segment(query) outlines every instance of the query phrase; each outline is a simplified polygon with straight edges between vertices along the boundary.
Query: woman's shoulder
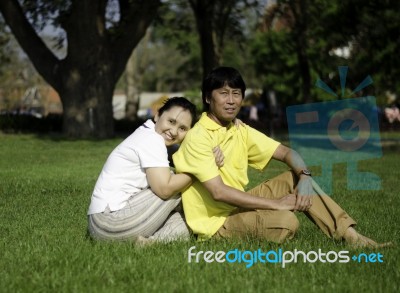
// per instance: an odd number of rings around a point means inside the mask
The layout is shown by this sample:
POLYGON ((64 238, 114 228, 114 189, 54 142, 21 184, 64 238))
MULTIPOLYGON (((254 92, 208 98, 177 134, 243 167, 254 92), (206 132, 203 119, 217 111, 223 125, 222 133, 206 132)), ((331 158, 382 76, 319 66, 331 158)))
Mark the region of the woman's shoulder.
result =
POLYGON ((124 140, 122 144, 129 145, 134 148, 137 147, 148 147, 159 146, 165 148, 165 144, 163 139, 162 136, 157 133, 154 128, 148 127, 144 124, 138 128, 129 136, 124 140))

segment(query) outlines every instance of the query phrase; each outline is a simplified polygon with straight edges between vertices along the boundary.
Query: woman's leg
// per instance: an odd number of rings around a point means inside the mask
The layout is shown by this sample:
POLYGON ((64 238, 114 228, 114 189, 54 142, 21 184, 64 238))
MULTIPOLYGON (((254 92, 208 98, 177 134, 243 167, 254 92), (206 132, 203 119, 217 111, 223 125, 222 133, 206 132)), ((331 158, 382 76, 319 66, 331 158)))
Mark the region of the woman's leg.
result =
POLYGON ((189 229, 185 221, 183 212, 173 212, 168 218, 160 229, 157 230, 153 235, 147 238, 156 241, 160 241, 167 242, 177 240, 184 240, 189 239, 190 234, 189 229))
POLYGON ((152 236, 156 231, 162 227, 173 210, 178 206, 181 201, 180 195, 177 195, 167 200, 163 200, 153 193, 150 189, 146 189, 132 196, 128 201, 125 207, 117 211, 112 211, 108 208, 102 213, 94 214, 88 216, 89 224, 89 231, 92 237, 99 239, 116 240, 123 240, 136 239, 139 235, 147 237, 152 236))

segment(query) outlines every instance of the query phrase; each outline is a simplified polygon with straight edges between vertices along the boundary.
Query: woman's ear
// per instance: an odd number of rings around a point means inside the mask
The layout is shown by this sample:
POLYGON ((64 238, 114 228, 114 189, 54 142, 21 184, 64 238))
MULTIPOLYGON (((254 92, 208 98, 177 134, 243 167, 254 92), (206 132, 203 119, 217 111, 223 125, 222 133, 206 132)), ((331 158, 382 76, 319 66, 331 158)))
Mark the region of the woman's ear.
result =
POLYGON ((210 104, 210 98, 208 97, 207 96, 205 100, 207 104, 210 104))
POLYGON ((159 116, 158 112, 157 112, 154 117, 154 122, 157 122, 159 118, 159 116))

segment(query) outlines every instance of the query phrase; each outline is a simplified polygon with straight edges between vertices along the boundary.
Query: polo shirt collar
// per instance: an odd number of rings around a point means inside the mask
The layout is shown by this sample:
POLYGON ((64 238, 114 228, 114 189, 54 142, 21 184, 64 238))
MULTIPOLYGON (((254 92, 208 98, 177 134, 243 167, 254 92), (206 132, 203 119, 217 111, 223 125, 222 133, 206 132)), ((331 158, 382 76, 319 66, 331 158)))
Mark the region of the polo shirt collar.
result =
POLYGON ((231 128, 231 127, 233 123, 231 122, 228 126, 228 127, 221 126, 221 125, 215 122, 215 121, 208 117, 207 112, 203 112, 199 121, 199 123, 209 130, 217 130, 221 128, 225 128, 227 129, 231 128))

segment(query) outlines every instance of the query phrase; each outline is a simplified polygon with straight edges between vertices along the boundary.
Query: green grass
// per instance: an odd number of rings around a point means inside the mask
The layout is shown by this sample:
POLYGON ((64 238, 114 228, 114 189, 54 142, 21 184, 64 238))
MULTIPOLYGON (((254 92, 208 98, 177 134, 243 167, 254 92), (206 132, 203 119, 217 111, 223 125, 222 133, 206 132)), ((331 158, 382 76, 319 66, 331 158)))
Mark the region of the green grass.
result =
MULTIPOLYGON (((202 243, 192 241, 138 248, 130 243, 102 243, 91 241, 86 235, 86 213, 93 187, 103 164, 109 153, 122 139, 100 141, 70 141, 52 137, 38 137, 31 135, 0 135, 0 292, 154 292, 158 291, 175 292, 308 292, 398 292, 400 279, 399 263, 400 255, 398 248, 373 250, 367 253, 379 252, 383 254, 384 263, 292 263, 283 268, 278 264, 256 264, 247 269, 244 263, 187 263, 187 251, 192 246, 196 246, 196 250, 227 251, 236 248, 243 250, 276 250, 281 248, 285 251, 296 249, 306 251, 315 250, 332 251, 348 250, 350 256, 365 251, 361 249, 354 250, 344 244, 327 238, 303 215, 299 214, 301 228, 296 238, 282 246, 255 239, 220 241, 210 241, 202 243)), ((399 180, 400 146, 395 143, 384 148, 383 158, 360 162, 360 168, 379 174, 382 179, 382 191, 350 191, 346 189, 345 164, 336 165, 334 171, 334 198, 358 223, 358 230, 381 241, 392 240, 398 244, 400 239, 398 210, 400 206, 399 180)), ((250 188, 265 178, 282 172, 286 167, 274 162, 267 172, 250 172, 250 188)), ((400 139, 400 135, 390 134, 390 138, 400 139)))

